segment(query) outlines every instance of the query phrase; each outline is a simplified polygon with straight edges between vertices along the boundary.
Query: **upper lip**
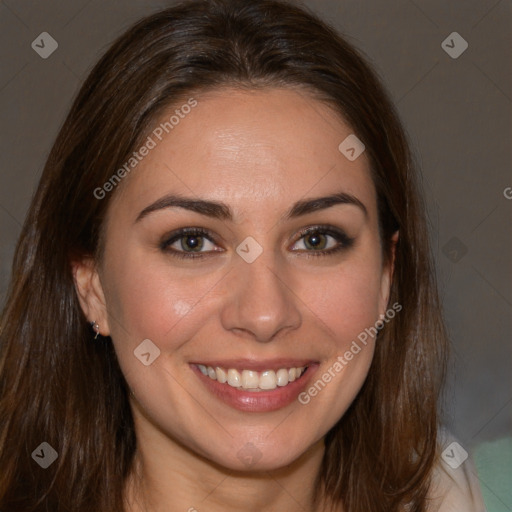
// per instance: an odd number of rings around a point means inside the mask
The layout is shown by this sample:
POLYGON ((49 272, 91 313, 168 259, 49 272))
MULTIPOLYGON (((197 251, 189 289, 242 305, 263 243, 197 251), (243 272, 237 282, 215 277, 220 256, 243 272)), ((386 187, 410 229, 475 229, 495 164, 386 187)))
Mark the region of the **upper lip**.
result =
POLYGON ((284 358, 277 358, 264 360, 260 359, 240 359, 220 360, 198 361, 191 363, 197 365, 201 364, 205 366, 218 367, 225 369, 248 370, 256 371, 260 372, 268 370, 277 370, 283 368, 290 368, 310 366, 317 363, 317 361, 310 359, 284 358))

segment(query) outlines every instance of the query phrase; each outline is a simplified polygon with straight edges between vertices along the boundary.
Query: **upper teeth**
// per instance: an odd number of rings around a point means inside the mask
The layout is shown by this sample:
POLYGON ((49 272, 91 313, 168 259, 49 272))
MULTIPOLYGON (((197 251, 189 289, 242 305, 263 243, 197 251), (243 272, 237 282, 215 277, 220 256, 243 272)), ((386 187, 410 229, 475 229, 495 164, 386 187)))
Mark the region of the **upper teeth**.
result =
POLYGON ((240 372, 235 369, 230 369, 226 370, 220 367, 214 367, 198 364, 198 368, 204 375, 209 376, 212 380, 216 380, 221 383, 225 383, 235 388, 253 391, 262 390, 270 390, 274 389, 278 386, 284 386, 300 377, 304 372, 306 367, 281 368, 276 371, 272 370, 268 370, 260 372, 249 370, 244 370, 240 372))

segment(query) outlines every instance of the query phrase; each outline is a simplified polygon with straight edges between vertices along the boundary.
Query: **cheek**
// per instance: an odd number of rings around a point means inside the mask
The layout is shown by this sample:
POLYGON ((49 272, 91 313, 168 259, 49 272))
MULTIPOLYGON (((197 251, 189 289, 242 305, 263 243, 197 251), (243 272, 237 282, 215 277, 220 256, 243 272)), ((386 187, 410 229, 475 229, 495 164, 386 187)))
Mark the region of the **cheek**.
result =
POLYGON ((353 340, 368 327, 374 326, 379 317, 380 293, 380 275, 377 264, 369 262, 368 264, 358 264, 333 272, 321 280, 316 280, 316 283, 305 283, 304 291, 300 295, 306 297, 305 303, 318 318, 327 327, 339 346, 338 348, 342 348, 353 340))
POLYGON ((163 260, 149 261, 147 257, 128 254, 110 274, 110 283, 106 297, 109 308, 109 313, 112 319, 111 324, 112 338, 118 342, 122 340, 122 346, 134 344, 148 338, 152 340, 159 346, 173 348, 181 343, 187 323, 182 321, 183 317, 195 316, 202 311, 207 302, 204 297, 215 284, 214 275, 205 275, 201 278, 192 275, 188 276, 178 269, 174 269, 163 260))

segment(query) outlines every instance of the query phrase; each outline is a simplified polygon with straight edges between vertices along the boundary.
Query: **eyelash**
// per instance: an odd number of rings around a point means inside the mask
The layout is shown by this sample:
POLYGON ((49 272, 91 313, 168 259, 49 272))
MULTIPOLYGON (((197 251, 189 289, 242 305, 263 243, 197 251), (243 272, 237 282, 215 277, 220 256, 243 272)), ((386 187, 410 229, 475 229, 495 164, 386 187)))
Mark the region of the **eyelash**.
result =
MULTIPOLYGON (((324 225, 316 225, 300 230, 298 238, 294 245, 300 240, 309 234, 321 234, 330 236, 338 242, 338 245, 332 248, 320 250, 300 250, 308 256, 306 257, 330 256, 352 247, 355 239, 348 236, 342 230, 324 225)), ((188 236, 203 237, 215 244, 215 239, 209 231, 203 228, 195 227, 182 228, 172 233, 161 242, 160 249, 165 252, 170 254, 174 257, 182 259, 192 259, 208 257, 213 252, 221 252, 219 251, 193 252, 179 251, 174 249, 170 249, 170 246, 181 239, 188 236)))

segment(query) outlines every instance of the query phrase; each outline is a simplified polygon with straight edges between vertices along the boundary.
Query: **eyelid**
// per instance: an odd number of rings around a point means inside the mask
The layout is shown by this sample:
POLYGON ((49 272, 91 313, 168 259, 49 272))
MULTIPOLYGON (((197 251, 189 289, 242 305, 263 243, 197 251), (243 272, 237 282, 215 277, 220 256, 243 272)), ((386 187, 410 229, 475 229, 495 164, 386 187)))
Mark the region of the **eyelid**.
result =
POLYGON ((292 243, 294 244, 306 235, 310 233, 320 232, 328 235, 333 236, 338 239, 341 239, 341 243, 348 245, 354 242, 355 239, 347 235, 343 229, 330 225, 315 224, 315 225, 308 226, 299 230, 297 239, 292 243))
POLYGON ((300 229, 298 233, 301 237, 308 233, 313 232, 320 231, 330 233, 330 232, 335 233, 341 235, 346 235, 344 231, 340 228, 330 225, 320 224, 313 224, 300 229))

